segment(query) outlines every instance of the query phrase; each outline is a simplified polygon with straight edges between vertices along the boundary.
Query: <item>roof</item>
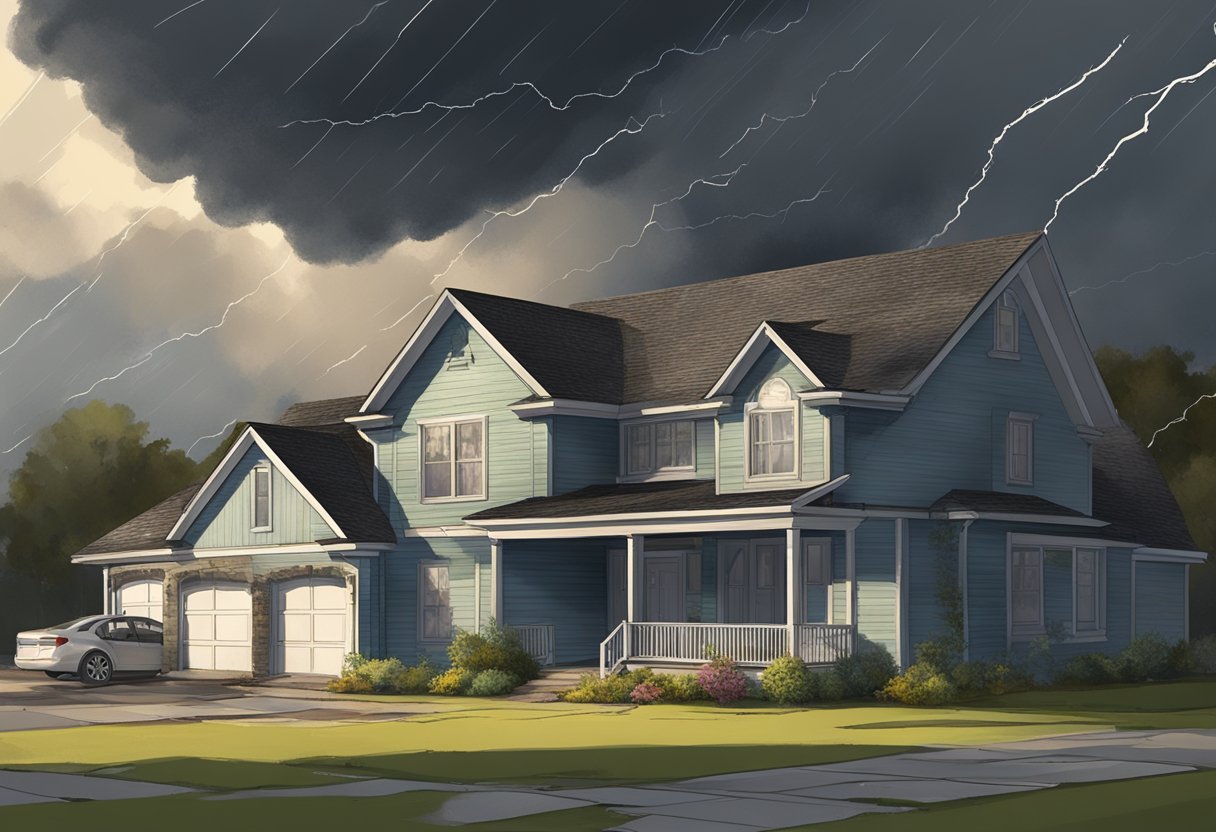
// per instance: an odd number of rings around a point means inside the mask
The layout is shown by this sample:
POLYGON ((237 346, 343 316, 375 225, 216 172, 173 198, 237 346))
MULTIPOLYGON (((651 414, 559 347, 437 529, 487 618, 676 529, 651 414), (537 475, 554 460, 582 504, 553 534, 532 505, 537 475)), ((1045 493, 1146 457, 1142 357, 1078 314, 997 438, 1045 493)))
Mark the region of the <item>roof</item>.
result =
POLYGON ((715 494, 714 480, 684 480, 645 483, 594 485, 566 494, 549 497, 536 497, 480 511, 464 519, 471 522, 512 519, 553 519, 608 515, 649 514, 659 512, 699 510, 718 510, 763 507, 789 507, 792 502, 812 489, 808 487, 786 490, 715 494))
POLYGON ((279 424, 289 426, 306 426, 342 424, 345 417, 358 414, 360 406, 364 400, 365 396, 351 396, 307 402, 298 402, 288 407, 277 420, 279 424))
POLYGON ((131 551, 152 550, 167 547, 166 537, 202 483, 195 483, 174 494, 81 549, 75 554, 86 555, 131 551))
POLYGON ((1147 547, 1191 551, 1198 550, 1178 503, 1150 452, 1124 422, 1120 426, 1107 429, 1093 447, 1093 515, 1112 524, 1103 531, 1104 535, 1113 539, 1135 542, 1147 547))
MULTIPOLYGON (((847 390, 889 391, 903 388, 931 361, 990 289, 1041 235, 1033 232, 950 246, 875 255, 692 284, 575 304, 573 309, 621 321, 624 377, 623 401, 690 401, 704 396, 762 321, 777 321, 780 333, 825 383, 847 390)), ((579 349, 558 349, 547 339, 541 352, 566 354, 563 360, 580 363, 583 374, 601 371, 604 351, 583 355, 579 349)), ((566 391, 547 388, 553 397, 572 397, 566 391)), ((528 356, 515 355, 531 371, 528 356)))
POLYGON ((934 502, 930 508, 931 512, 970 511, 981 513, 1001 513, 1067 517, 1086 517, 1083 513, 1034 495, 1014 493, 974 490, 952 490, 934 502))
POLYGON ((572 309, 459 289, 448 290, 553 397, 608 403, 621 403, 623 390, 622 335, 620 323, 614 319, 572 309))
POLYGON ((260 423, 249 423, 251 427, 340 527, 347 540, 368 543, 396 543, 396 536, 389 521, 374 499, 357 459, 345 440, 334 431, 321 428, 297 427, 260 423))

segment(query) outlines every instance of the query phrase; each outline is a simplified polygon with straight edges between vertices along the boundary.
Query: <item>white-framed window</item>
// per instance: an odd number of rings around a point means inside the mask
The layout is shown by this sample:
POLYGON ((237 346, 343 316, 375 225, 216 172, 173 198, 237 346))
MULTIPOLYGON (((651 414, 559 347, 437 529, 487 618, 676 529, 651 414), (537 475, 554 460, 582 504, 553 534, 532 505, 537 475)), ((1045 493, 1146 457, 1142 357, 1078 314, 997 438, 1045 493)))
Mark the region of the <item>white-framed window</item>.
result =
POLYGON ((993 350, 998 353, 1015 354, 1019 352, 1019 309, 1015 295, 1012 291, 1004 291, 995 307, 994 335, 993 350))
POLYGON ((671 420, 628 424, 623 427, 624 460, 624 472, 626 476, 640 476, 668 472, 691 471, 695 469, 695 424, 693 420, 671 420))
POLYGON ((804 548, 804 582, 809 586, 827 586, 832 583, 831 568, 832 554, 830 544, 815 542, 807 544, 804 548))
POLYGON ((1073 624, 1074 634, 1078 636, 1097 635, 1105 633, 1105 562, 1104 553, 1101 549, 1077 547, 1073 554, 1073 601, 1074 619, 1073 624))
POLYGON ((797 403, 787 382, 779 378, 769 379, 761 389, 757 401, 746 408, 747 458, 747 478, 752 479, 789 479, 797 476, 797 403))
POLYGON ((252 483, 251 531, 260 532, 272 531, 273 527, 272 506, 272 481, 271 470, 268 466, 260 465, 251 471, 252 483))
POLYGON ((1033 485, 1034 455, 1034 425, 1037 417, 1032 414, 1010 413, 1007 420, 1006 441, 1006 480, 1007 484, 1033 485))
POLYGON ((421 465, 421 495, 423 501, 472 500, 486 499, 486 435, 487 419, 483 416, 429 421, 420 423, 421 465))
POLYGON ((419 590, 418 594, 419 640, 427 642, 444 642, 450 640, 452 633, 452 615, 450 595, 449 566, 443 562, 423 561, 419 566, 419 590))
POLYGON ((1036 547, 1015 547, 1011 553, 1010 576, 1010 618, 1013 635, 1036 635, 1044 632, 1043 577, 1043 551, 1036 547))

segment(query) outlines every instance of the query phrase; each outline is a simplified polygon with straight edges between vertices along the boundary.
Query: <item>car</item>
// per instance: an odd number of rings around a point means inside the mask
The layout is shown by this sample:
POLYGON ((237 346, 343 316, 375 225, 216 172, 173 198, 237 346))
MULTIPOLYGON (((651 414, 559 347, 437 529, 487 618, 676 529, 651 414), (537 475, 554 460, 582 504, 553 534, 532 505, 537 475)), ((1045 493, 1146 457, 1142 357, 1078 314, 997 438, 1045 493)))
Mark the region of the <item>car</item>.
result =
POLYGON ((159 674, 162 664, 163 628, 161 623, 149 618, 117 615, 91 615, 46 628, 17 633, 15 664, 20 669, 43 671, 55 679, 71 674, 87 685, 103 685, 118 677, 144 676, 151 677, 159 674))

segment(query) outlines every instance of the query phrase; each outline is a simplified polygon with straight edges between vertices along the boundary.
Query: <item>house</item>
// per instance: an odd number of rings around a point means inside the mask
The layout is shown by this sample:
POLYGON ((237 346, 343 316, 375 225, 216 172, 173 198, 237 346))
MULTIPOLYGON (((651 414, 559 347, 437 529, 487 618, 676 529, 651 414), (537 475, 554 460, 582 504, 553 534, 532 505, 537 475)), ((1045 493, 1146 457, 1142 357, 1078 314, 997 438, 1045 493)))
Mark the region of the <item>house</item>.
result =
POLYGON ((1004 657, 1046 636, 1057 656, 1122 649, 1137 633, 1186 638, 1188 567, 1203 560, 1154 461, 1116 413, 1079 326, 1045 236, 1021 234, 954 246, 871 256, 602 299, 563 308, 457 289, 445 291, 367 395, 294 405, 274 424, 250 423, 211 475, 84 548, 73 560, 105 566, 108 608, 164 619, 166 669, 209 668, 263 673, 337 673, 344 653, 442 660, 455 630, 477 630, 493 619, 518 629, 531 650, 547 663, 599 663, 604 673, 629 664, 698 664, 707 643, 753 667, 790 652, 823 664, 867 644, 883 645, 906 667, 916 645, 945 631, 942 584, 960 587, 967 652, 971 659, 1004 657))

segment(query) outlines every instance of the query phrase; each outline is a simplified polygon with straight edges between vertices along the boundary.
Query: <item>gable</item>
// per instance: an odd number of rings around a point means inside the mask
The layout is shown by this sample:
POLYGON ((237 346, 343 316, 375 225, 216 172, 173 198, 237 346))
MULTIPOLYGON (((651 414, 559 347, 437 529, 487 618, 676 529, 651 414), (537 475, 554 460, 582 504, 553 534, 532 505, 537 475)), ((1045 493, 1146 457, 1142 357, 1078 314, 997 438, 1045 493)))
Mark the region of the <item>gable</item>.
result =
POLYGON ((257 444, 252 444, 236 462, 203 506, 182 538, 196 549, 307 543, 339 536, 257 444), (253 532, 253 469, 264 465, 271 470, 272 527, 270 531, 253 532))

